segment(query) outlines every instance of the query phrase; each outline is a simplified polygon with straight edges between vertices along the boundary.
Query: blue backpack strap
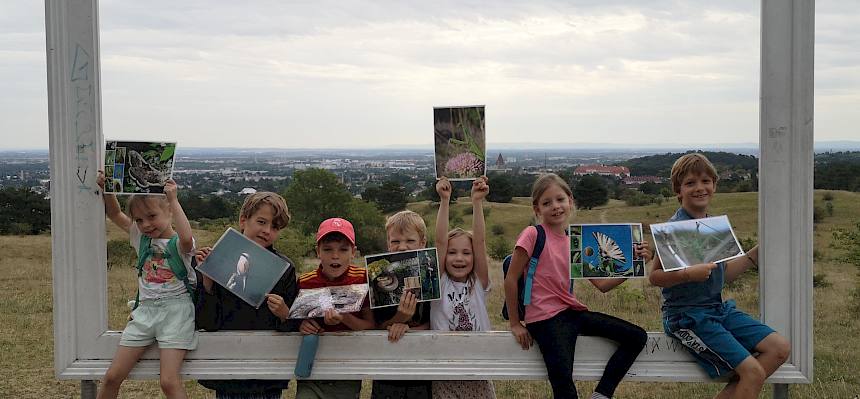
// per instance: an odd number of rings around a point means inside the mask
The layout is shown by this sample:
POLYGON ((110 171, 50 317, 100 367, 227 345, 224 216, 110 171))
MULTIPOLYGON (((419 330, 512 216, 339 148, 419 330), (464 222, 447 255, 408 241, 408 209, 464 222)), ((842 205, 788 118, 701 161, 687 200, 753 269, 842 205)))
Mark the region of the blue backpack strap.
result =
POLYGON ((528 267, 524 283, 523 300, 523 305, 529 305, 531 301, 531 290, 534 276, 539 259, 545 245, 546 237, 545 231, 541 225, 536 225, 537 235, 532 255, 529 260, 528 267))

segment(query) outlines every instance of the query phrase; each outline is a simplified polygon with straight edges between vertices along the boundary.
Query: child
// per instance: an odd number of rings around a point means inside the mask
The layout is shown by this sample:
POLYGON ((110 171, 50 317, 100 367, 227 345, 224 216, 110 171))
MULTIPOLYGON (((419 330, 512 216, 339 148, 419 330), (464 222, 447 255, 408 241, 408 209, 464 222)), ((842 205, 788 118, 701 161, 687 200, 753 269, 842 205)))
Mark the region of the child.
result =
MULTIPOLYGON (((715 397, 720 398, 757 398, 762 389, 765 379, 773 373, 787 360, 790 350, 789 342, 769 327, 736 309, 733 300, 723 302, 721 294, 724 283, 733 281, 749 268, 757 265, 758 251, 757 245, 744 256, 726 262, 694 265, 677 271, 663 272, 660 258, 655 258, 650 267, 649 281, 654 285, 662 287, 664 302, 662 307, 664 331, 679 340, 712 378, 722 377, 734 370, 735 378, 715 397), (757 352, 757 357, 750 353, 757 352)), ((717 177, 716 170, 703 154, 691 153, 677 159, 671 170, 672 187, 681 205, 669 222, 707 217, 707 210, 716 187, 717 177)))
MULTIPOLYGON (((266 305, 256 309, 206 276, 200 275, 199 298, 196 319, 198 327, 208 331, 229 330, 261 330, 298 331, 298 322, 287 320, 289 309, 297 295, 296 273, 294 264, 281 277, 266 298, 266 305)), ((280 195, 270 192, 258 192, 248 196, 243 203, 239 216, 239 227, 242 234, 280 257, 285 257, 274 249, 273 245, 282 229, 289 225, 290 215, 286 202, 280 195)), ((269 380, 199 380, 200 385, 216 391, 216 398, 280 398, 283 390, 288 388, 289 381, 269 380)), ((202 263, 211 251, 210 246, 199 249, 195 258, 197 264, 202 263)))
MULTIPOLYGON (((444 176, 437 182, 436 189, 440 197, 440 205, 437 217, 436 231, 438 256, 441 270, 441 299, 431 303, 431 326, 432 330, 455 331, 487 331, 492 329, 487 312, 485 296, 490 287, 485 238, 485 226, 482 203, 489 191, 486 175, 473 181, 471 197, 473 210, 473 233, 458 228, 448 231, 449 203, 452 191, 451 183, 444 176)), ((432 386, 433 398, 458 398, 495 399, 495 394, 492 381, 433 381, 432 386)))
MULTIPOLYGON (((570 241, 566 233, 569 218, 574 211, 574 199, 570 188, 566 182, 555 174, 543 174, 534 184, 532 192, 533 211, 546 232, 545 246, 538 262, 531 290, 531 302, 525 309, 525 327, 521 322, 517 311, 509 312, 512 333, 521 347, 527 351, 534 339, 541 350, 555 398, 578 398, 572 377, 574 354, 577 335, 599 336, 618 342, 619 347, 609 360, 592 398, 611 398, 616 388, 646 343, 647 335, 643 329, 619 318, 588 310, 570 290, 570 241)), ((527 227, 519 236, 504 283, 507 309, 517 309, 518 296, 517 279, 524 274, 536 241, 537 231, 535 227, 527 227)), ((605 293, 626 280, 625 279, 593 279, 588 281, 605 293)), ((647 242, 636 248, 636 256, 650 260, 647 242)))
MULTIPOLYGON (((354 228, 350 222, 341 218, 330 218, 320 224, 316 237, 316 250, 320 263, 318 269, 301 275, 298 283, 300 289, 307 289, 367 283, 366 270, 350 263, 356 253, 354 228)), ((300 331, 304 334, 318 334, 325 331, 329 332, 351 330, 357 331, 374 328, 375 324, 369 308, 369 302, 365 297, 365 302, 359 312, 342 314, 333 309, 327 309, 322 319, 306 319, 301 322, 300 331)), ((361 380, 332 380, 328 381, 318 380, 300 380, 297 385, 296 399, 358 398, 361 388, 361 380)))
MULTIPOLYGON (((412 292, 404 290, 399 305, 374 309, 373 316, 379 328, 383 328, 389 331, 388 340, 395 343, 410 329, 427 330, 430 325, 430 302, 417 303, 417 299, 412 292)), ((426 248, 426 226, 422 217, 413 211, 405 210, 388 217, 386 224, 387 245, 389 252, 396 252, 426 248)), ((381 380, 374 380, 372 390, 371 399, 431 399, 431 381, 381 380)))
MULTIPOLYGON (((138 295, 128 323, 123 331, 117 351, 105 376, 98 398, 116 398, 122 383, 150 344, 157 342, 160 350, 160 380, 161 388, 167 398, 185 398, 186 394, 179 372, 187 352, 196 348, 197 337, 194 325, 194 305, 189 288, 195 285, 196 277, 190 262, 195 248, 191 227, 178 201, 176 183, 171 179, 166 182, 163 195, 133 195, 128 199, 127 209, 128 215, 123 213, 115 195, 105 193, 104 198, 107 217, 120 228, 129 233, 130 243, 138 254, 138 295), (174 270, 181 270, 180 274, 187 276, 187 282, 177 277, 174 270)), ((103 171, 98 171, 97 184, 104 191, 105 177, 103 171)))

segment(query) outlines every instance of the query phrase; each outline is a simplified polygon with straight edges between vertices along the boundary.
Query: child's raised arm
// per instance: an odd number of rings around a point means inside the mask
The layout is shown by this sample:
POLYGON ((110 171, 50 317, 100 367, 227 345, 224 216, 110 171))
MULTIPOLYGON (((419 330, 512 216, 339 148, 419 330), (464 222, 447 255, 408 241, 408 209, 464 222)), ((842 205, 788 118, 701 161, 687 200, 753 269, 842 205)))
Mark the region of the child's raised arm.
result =
POLYGON ((179 239, 179 248, 182 253, 189 253, 193 248, 193 233, 189 222, 178 200, 177 191, 177 185, 173 179, 169 179, 164 186, 164 192, 167 197, 174 224, 174 228, 178 235, 179 239))
POLYGON ((478 278, 485 290, 489 285, 488 265, 485 232, 485 222, 482 205, 484 198, 488 195, 489 191, 488 179, 485 175, 473 181, 471 195, 473 210, 473 269, 475 274, 478 278))
POLYGON ((105 206, 105 210, 106 214, 111 221, 121 229, 126 232, 128 232, 132 222, 131 218, 124 213, 122 211, 118 201, 115 195, 111 193, 105 193, 105 177, 103 171, 99 170, 97 177, 97 185, 101 188, 103 195, 105 206))
POLYGON ((449 204, 452 191, 452 187, 447 178, 442 176, 436 185, 436 190, 440 197, 440 202, 439 209, 437 213, 436 230, 435 234, 438 260, 441 274, 447 273, 446 266, 446 262, 448 242, 447 238, 448 232, 449 204))

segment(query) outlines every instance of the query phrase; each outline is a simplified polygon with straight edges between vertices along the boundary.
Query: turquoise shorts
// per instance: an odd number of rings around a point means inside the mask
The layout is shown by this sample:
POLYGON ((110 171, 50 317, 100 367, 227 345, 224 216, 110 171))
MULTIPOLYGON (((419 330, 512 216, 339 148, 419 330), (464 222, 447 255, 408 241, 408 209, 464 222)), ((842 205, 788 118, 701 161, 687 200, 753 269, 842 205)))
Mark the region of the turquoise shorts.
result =
POLYGON ((758 320, 735 308, 735 300, 729 300, 719 305, 709 308, 691 310, 670 316, 663 316, 664 329, 667 334, 679 340, 711 378, 722 378, 735 369, 742 361, 751 356, 758 344, 775 331, 758 320))
POLYGON ((194 350, 197 345, 197 333, 195 329, 195 310, 193 302, 187 294, 173 297, 155 299, 141 300, 138 306, 131 314, 132 320, 128 322, 121 336, 120 346, 133 347, 143 347, 148 346, 157 341, 160 349, 177 349, 194 350))

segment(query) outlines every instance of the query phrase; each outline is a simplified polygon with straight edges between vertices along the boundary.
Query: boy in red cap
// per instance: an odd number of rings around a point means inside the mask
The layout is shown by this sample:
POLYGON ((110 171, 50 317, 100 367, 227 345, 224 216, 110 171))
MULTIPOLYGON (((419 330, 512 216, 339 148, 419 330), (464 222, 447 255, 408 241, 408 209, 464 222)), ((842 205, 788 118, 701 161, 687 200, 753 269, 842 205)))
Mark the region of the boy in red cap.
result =
MULTIPOLYGON (((320 224, 316 237, 316 250, 320 263, 319 269, 300 275, 298 284, 300 289, 308 289, 356 284, 367 284, 366 269, 350 264, 356 252, 354 228, 350 222, 341 218, 330 218, 320 224)), ((303 320, 299 330, 304 334, 317 334, 324 332, 373 329, 375 325, 367 297, 366 299, 359 312, 342 314, 333 309, 327 310, 323 318, 303 320)), ((312 380, 302 380, 297 383, 296 399, 313 398, 357 398, 361 389, 361 380, 310 381, 312 380)))

